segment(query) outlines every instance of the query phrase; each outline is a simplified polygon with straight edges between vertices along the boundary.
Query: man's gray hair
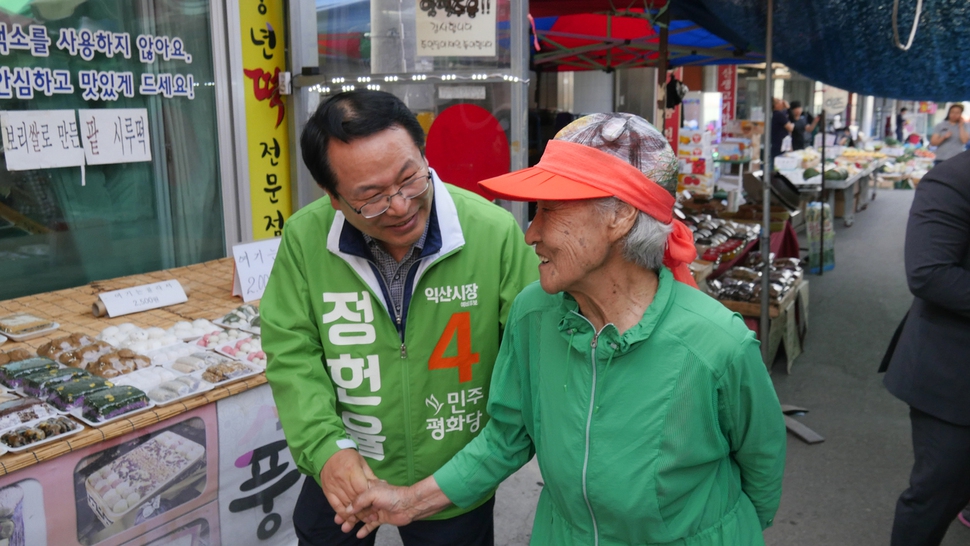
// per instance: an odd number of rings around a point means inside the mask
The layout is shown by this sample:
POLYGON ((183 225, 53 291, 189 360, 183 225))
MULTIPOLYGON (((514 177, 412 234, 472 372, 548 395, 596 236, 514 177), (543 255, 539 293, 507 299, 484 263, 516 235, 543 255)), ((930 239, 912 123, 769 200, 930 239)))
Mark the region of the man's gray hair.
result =
MULTIPOLYGON (((634 263, 646 269, 659 270, 662 264, 667 244, 667 239, 673 228, 671 224, 665 224, 655 219, 642 211, 638 211, 636 220, 630 230, 620 241, 623 246, 623 255, 626 260, 634 263)), ((615 196, 596 200, 596 204, 602 213, 617 212, 623 202, 615 196)))

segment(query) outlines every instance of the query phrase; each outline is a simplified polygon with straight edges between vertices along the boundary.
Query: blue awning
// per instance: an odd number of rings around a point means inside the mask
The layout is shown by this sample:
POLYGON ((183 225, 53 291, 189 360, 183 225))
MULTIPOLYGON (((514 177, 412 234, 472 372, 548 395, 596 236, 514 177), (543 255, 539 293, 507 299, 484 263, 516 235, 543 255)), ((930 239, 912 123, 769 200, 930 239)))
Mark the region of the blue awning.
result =
MULTIPOLYGON (((776 0, 773 21, 775 59, 808 77, 856 93, 896 99, 934 101, 960 101, 970 98, 970 74, 967 60, 970 56, 970 3, 965 0, 924 0, 915 40, 908 51, 898 50, 893 41, 892 0, 776 0)), ((689 19, 740 48, 764 52, 766 29, 766 0, 678 0, 671 3, 672 15, 689 19)), ((916 1, 900 0, 898 33, 904 44, 907 40, 914 20, 916 1)))

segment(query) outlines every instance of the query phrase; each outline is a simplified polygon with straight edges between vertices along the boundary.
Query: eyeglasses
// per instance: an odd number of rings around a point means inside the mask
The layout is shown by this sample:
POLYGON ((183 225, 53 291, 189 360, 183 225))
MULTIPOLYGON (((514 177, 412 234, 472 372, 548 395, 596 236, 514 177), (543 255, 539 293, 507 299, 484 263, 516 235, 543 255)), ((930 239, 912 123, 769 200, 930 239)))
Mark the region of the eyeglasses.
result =
POLYGON ((386 212, 390 207, 393 198, 400 195, 407 201, 412 200, 424 194, 429 188, 431 184, 431 173, 425 175, 419 176, 405 182, 396 193, 389 195, 380 195, 371 199, 359 208, 355 208, 342 196, 338 195, 355 212, 367 219, 372 219, 386 212))

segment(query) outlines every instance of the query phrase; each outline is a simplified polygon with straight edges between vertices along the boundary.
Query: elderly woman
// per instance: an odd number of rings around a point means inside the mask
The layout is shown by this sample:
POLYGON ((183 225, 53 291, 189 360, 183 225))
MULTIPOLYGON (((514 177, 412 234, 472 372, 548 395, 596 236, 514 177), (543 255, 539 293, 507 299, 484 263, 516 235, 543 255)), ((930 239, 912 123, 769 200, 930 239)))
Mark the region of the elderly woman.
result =
POLYGON ((741 318, 695 288, 686 265, 695 257, 690 230, 672 217, 678 163, 664 137, 642 118, 620 113, 592 115, 573 122, 550 142, 538 166, 483 182, 482 186, 507 199, 538 202, 537 214, 525 236, 541 259, 539 285, 528 286, 513 303, 492 381, 488 410, 491 418, 483 432, 434 475, 406 489, 378 483, 358 498, 351 510, 365 522, 357 534, 363 537, 381 523, 404 524, 430 515, 451 504, 464 506, 479 500, 536 454, 545 483, 535 515, 532 545, 618 545, 622 544, 763 545, 762 530, 771 524, 780 500, 786 437, 782 414, 755 338, 741 318))

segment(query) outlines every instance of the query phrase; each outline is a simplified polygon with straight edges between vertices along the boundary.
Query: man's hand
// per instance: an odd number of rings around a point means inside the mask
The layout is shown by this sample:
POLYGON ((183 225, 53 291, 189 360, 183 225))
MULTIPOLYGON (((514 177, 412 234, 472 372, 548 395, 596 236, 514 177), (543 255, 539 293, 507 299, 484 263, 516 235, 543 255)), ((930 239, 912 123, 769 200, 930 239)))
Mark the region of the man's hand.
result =
MULTIPOLYGON (((424 518, 439 512, 452 503, 438 486, 432 475, 423 480, 409 487, 397 487, 389 485, 383 481, 372 481, 369 489, 354 500, 353 506, 348 508, 349 515, 363 521, 365 525, 357 532, 357 537, 362 539, 384 523, 399 526, 406 525, 415 520, 424 518)), ((348 522, 342 525, 343 532, 350 532, 354 526, 348 522)))
POLYGON ((348 514, 348 508, 357 497, 368 489, 370 481, 377 481, 377 477, 373 473, 364 459, 355 449, 342 449, 332 456, 325 464, 320 475, 320 479, 325 496, 336 513, 335 522, 342 525, 350 524, 351 528, 363 517, 371 512, 361 512, 354 515, 348 514))

